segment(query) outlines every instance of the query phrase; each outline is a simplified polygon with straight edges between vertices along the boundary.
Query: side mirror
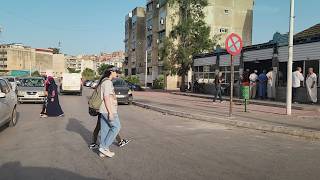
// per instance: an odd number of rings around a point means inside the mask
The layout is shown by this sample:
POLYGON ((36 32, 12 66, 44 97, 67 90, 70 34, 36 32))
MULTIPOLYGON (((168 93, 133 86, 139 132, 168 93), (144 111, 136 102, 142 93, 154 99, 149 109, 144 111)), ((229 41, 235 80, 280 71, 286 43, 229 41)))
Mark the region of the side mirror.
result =
POLYGON ((5 98, 6 96, 6 94, 1 92, 0 93, 0 98, 5 98))

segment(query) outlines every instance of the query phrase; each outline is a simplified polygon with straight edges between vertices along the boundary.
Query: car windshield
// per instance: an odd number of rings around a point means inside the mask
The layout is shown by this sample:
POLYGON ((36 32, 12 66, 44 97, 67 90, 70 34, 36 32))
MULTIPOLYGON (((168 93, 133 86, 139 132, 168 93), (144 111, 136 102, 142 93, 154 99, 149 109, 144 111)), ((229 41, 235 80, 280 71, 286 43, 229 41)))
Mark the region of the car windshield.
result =
POLYGON ((115 79, 117 80, 113 80, 113 85, 118 87, 127 86, 126 82, 124 80, 120 79, 115 79))
POLYGON ((26 87, 44 87, 44 80, 42 79, 21 79, 20 82, 21 82, 21 86, 26 87))

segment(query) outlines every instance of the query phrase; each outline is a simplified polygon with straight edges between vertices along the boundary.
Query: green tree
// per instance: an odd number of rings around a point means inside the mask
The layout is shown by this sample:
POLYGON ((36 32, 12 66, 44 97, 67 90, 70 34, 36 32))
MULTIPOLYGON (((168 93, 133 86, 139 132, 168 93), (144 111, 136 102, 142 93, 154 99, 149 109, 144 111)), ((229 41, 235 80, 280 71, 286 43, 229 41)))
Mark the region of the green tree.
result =
POLYGON ((82 71, 78 70, 74 69, 76 68, 67 68, 68 72, 71 73, 80 73, 82 71))
POLYGON ((32 72, 31 76, 34 77, 40 77, 41 76, 39 72, 40 71, 36 71, 32 72))
POLYGON ((100 64, 100 68, 99 66, 98 71, 99 75, 102 75, 106 69, 114 67, 114 66, 106 64, 102 64, 101 66, 100 64))
POLYGON ((131 83, 136 84, 140 84, 140 81, 139 76, 135 75, 130 75, 132 76, 128 76, 124 78, 125 80, 131 83))
POLYGON ((91 68, 86 68, 82 73, 82 77, 86 80, 94 80, 95 78, 95 74, 94 70, 90 69, 91 68))
POLYGON ((178 10, 177 11, 176 14, 178 18, 178 23, 175 25, 170 33, 167 45, 168 50, 163 54, 170 53, 169 58, 165 58, 164 64, 166 62, 170 70, 171 74, 176 74, 182 77, 182 84, 181 86, 184 90, 185 82, 185 77, 188 73, 192 66, 193 61, 192 60, 193 56, 201 53, 208 52, 212 51, 217 41, 217 36, 210 38, 210 28, 204 20, 205 16, 203 10, 208 4, 208 0, 168 0, 168 5, 178 10))

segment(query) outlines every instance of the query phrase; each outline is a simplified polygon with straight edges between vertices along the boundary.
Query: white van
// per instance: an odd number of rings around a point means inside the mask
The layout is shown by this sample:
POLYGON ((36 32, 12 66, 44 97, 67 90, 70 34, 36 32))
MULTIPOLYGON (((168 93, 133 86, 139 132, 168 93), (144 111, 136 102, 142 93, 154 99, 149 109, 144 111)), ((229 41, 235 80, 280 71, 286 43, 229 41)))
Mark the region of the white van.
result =
POLYGON ((61 94, 68 93, 77 93, 78 95, 82 96, 82 78, 80 73, 63 73, 60 86, 60 92, 61 94))

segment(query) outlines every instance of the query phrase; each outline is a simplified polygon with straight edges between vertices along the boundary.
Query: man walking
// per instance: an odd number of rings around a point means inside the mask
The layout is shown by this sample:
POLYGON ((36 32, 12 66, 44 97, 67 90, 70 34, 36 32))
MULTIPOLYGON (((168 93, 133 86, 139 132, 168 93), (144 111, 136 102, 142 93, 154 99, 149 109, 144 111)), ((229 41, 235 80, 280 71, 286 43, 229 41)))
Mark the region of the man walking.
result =
POLYGON ((267 84, 267 96, 269 100, 274 99, 274 93, 273 80, 274 82, 273 70, 271 69, 266 75, 268 79, 267 84))
POLYGON ((296 97, 297 91, 301 86, 301 82, 305 81, 304 80, 304 78, 301 72, 302 72, 302 68, 301 67, 297 67, 296 71, 294 73, 293 71, 292 80, 292 99, 294 103, 297 103, 296 97))
POLYGON ((266 71, 264 69, 263 72, 258 76, 259 84, 259 96, 261 99, 265 99, 266 93, 266 82, 268 79, 266 75, 266 71))
POLYGON ((217 96, 219 96, 220 102, 221 103, 223 102, 222 97, 221 83, 223 82, 222 76, 222 72, 219 72, 215 77, 214 84, 215 82, 215 96, 213 102, 215 102, 217 98, 217 96))
POLYGON ((313 103, 317 103, 317 76, 314 72, 313 68, 309 68, 308 70, 308 74, 306 80, 307 91, 309 103, 310 101, 313 105, 313 103))
POLYGON ((254 70, 254 72, 250 74, 250 78, 249 76, 250 82, 250 99, 255 99, 256 97, 257 88, 257 84, 258 74, 257 76, 258 71, 256 70, 254 70))

